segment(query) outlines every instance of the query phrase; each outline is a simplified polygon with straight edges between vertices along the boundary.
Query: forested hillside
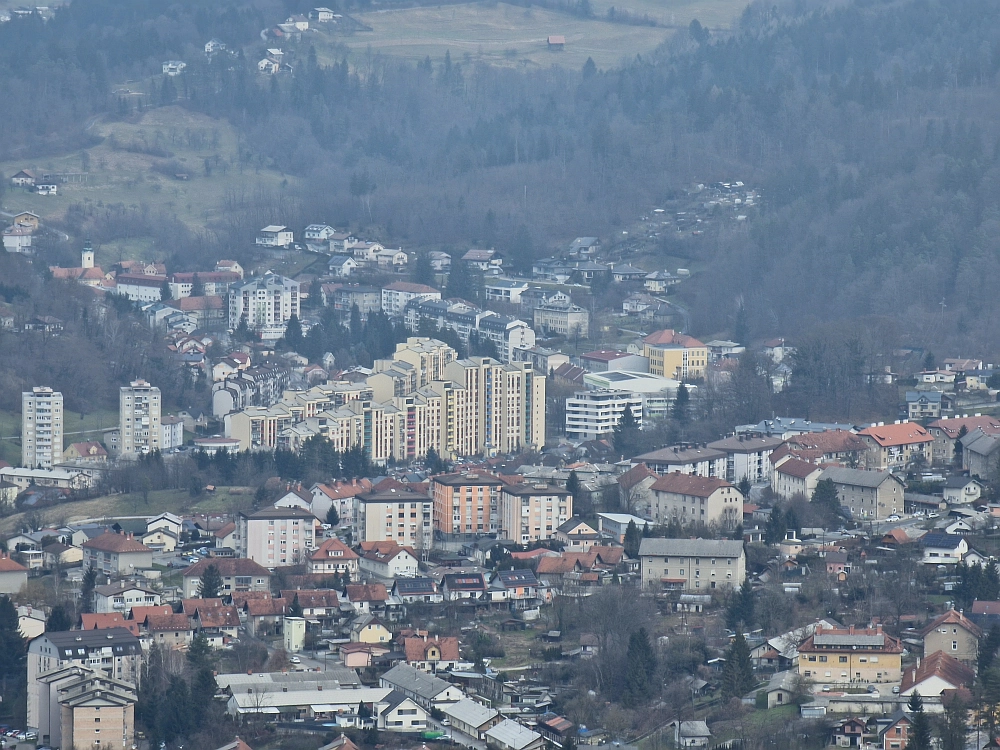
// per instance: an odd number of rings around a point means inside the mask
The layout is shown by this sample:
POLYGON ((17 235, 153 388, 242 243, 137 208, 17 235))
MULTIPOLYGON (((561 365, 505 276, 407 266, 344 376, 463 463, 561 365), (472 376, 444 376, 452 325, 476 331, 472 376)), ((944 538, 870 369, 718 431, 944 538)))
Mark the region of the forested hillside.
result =
MULTIPOLYGON (((492 244, 522 266, 577 234, 611 235, 692 182, 741 179, 760 187, 765 202, 759 219, 683 240, 663 239, 663 254, 688 258, 702 270, 684 289, 698 335, 731 330, 742 299, 752 336, 803 334, 819 322, 886 319, 874 325, 890 342, 935 346, 989 357, 1000 350, 992 293, 1000 281, 997 213, 1000 191, 997 71, 1000 67, 1000 6, 979 0, 756 4, 747 9, 730 35, 710 34, 695 23, 651 56, 614 69, 514 71, 459 59, 411 65, 377 56, 322 67, 304 43, 293 56, 294 74, 266 79, 256 75, 260 27, 310 6, 308 2, 176 2, 167 7, 145 0, 76 0, 47 24, 34 20, 0 25, 0 97, 20 116, 0 120, 0 149, 5 157, 85 145, 89 118, 103 112, 127 118, 134 104, 111 93, 123 81, 157 75, 162 59, 181 58, 190 66, 183 77, 159 83, 144 103, 151 106, 174 102, 230 121, 241 130, 247 163, 270 164, 304 179, 297 199, 283 204, 282 224, 314 220, 377 226, 384 240, 410 246, 492 244), (244 48, 241 57, 205 61, 200 47, 213 35, 244 48)), ((266 195, 233 195, 227 223, 217 227, 220 243, 236 248, 250 239, 266 195)), ((194 239, 177 250, 191 260, 204 250, 194 239)))

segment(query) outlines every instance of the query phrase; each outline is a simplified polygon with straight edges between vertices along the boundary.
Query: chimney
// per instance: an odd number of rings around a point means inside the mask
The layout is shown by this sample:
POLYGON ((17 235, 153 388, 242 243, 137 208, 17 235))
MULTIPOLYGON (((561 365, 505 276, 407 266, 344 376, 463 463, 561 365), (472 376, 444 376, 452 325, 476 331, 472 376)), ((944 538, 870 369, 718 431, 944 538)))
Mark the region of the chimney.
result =
POLYGON ((855 633, 855 629, 854 625, 851 625, 849 628, 849 633, 850 635, 854 635, 855 633))

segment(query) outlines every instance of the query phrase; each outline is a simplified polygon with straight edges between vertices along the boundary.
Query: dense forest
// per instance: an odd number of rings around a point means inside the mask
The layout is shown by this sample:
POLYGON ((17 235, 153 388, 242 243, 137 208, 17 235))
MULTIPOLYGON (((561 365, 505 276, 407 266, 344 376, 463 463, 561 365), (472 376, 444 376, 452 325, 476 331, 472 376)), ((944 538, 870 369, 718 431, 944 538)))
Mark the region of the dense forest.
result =
MULTIPOLYGON (((860 0, 829 5, 812 2, 751 4, 728 33, 710 33, 697 24, 666 42, 656 53, 613 69, 517 71, 457 60, 411 64, 375 55, 322 67, 306 44, 292 50, 294 74, 264 79, 253 66, 263 49, 259 29, 309 5, 301 2, 175 2, 167 6, 147 0, 74 0, 46 24, 36 18, 0 25, 0 96, 18 116, 0 121, 0 155, 6 157, 78 148, 88 143, 87 123, 94 115, 131 116, 112 93, 114 83, 154 75, 165 58, 188 60, 186 75, 159 83, 146 105, 177 103, 236 124, 248 159, 276 166, 303 179, 301 193, 282 207, 282 224, 320 217, 361 228, 374 224, 383 239, 410 246, 488 244, 500 247, 519 268, 578 234, 607 236, 692 183, 738 178, 761 188, 765 203, 754 222, 720 227, 698 239, 662 239, 661 250, 703 269, 681 292, 692 312, 694 334, 732 331, 740 299, 750 336, 804 335, 821 322, 889 319, 893 341, 988 358, 1000 349, 1000 336, 990 292, 1000 282, 998 80, 1000 65, 1000 6, 975 0, 860 0), (239 57, 206 61, 200 47, 214 35, 246 51, 239 57)), ((212 242, 235 248, 249 240, 268 195, 235 195, 212 242)), ((189 236, 178 243, 178 261, 195 265, 205 253, 205 238, 189 236)))

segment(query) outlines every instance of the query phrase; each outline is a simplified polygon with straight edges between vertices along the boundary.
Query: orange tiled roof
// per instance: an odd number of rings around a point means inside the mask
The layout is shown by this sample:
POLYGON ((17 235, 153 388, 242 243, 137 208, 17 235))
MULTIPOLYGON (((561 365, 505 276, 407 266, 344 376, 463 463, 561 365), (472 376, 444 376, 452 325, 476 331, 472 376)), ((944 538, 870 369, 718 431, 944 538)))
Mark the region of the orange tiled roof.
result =
POLYGON ((882 447, 886 447, 928 442, 933 442, 933 437, 921 425, 911 422, 903 422, 896 424, 865 428, 858 434, 870 437, 882 447))

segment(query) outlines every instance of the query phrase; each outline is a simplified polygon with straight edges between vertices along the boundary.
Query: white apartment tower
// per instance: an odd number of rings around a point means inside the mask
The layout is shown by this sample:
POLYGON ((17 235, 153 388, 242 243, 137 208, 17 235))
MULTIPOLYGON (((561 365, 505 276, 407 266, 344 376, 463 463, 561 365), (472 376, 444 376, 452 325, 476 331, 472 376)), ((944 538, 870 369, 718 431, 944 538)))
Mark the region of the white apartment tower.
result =
POLYGON ((43 468, 48 469, 62 462, 63 452, 63 394, 48 387, 34 387, 31 392, 22 392, 22 464, 28 468, 43 468))
POLYGON ((161 400, 160 390, 143 380, 131 381, 129 386, 120 388, 120 454, 124 457, 132 457, 162 449, 161 400))
POLYGON ((274 329, 277 334, 274 338, 280 338, 289 319, 293 316, 300 317, 300 284, 290 279, 274 274, 268 274, 262 277, 250 280, 242 284, 231 287, 229 294, 229 325, 232 330, 239 326, 241 319, 245 319, 250 330, 274 329))

